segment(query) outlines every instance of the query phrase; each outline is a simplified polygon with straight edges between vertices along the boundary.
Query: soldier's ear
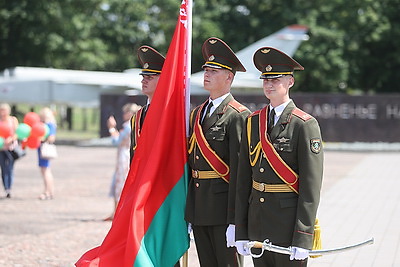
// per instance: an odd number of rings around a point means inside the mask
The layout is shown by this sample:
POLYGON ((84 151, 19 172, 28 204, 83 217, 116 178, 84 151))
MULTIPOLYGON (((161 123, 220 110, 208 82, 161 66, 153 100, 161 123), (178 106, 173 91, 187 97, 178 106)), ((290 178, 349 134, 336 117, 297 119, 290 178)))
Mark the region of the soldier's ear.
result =
POLYGON ((294 76, 290 75, 289 78, 290 76, 289 80, 289 84, 288 88, 290 88, 294 85, 295 81, 295 80, 294 76))
POLYGON ((228 75, 227 79, 232 83, 234 78, 234 75, 231 71, 227 70, 228 75))

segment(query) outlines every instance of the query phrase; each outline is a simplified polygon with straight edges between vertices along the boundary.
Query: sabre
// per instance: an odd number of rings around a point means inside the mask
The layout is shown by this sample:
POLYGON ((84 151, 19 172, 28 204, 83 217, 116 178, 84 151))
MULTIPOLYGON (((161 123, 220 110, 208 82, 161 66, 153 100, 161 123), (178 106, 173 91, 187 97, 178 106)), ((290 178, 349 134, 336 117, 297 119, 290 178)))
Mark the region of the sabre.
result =
MULTIPOLYGON (((292 251, 292 247, 282 247, 272 244, 267 238, 264 242, 252 241, 248 242, 246 246, 249 248, 250 254, 253 258, 258 258, 262 256, 264 251, 266 250, 277 253, 291 255, 292 251), (258 248, 262 249, 260 254, 255 254, 251 252, 251 248, 258 248)), ((309 250, 309 256, 321 256, 325 255, 338 253, 358 248, 367 245, 374 244, 374 238, 371 238, 362 242, 347 246, 329 249, 319 250, 309 250)))

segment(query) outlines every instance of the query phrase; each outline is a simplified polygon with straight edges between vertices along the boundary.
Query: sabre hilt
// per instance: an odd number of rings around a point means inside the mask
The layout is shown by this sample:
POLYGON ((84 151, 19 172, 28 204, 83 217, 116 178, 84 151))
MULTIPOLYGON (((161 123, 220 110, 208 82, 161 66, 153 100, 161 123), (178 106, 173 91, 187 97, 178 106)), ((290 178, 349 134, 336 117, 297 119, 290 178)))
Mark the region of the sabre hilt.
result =
MULTIPOLYGON (((267 250, 273 252, 282 254, 291 255, 292 251, 292 247, 287 247, 287 248, 274 245, 267 239, 262 242, 256 241, 249 241, 246 245, 249 250, 250 255, 255 258, 258 258, 262 256, 264 251, 267 250), (250 250, 253 248, 257 248, 261 249, 260 254, 255 254, 250 250)), ((362 242, 347 246, 337 248, 321 250, 309 250, 309 256, 320 256, 324 255, 337 253, 361 247, 367 245, 374 244, 374 238, 371 238, 362 242)))
MULTIPOLYGON (((246 246, 249 250, 249 254, 254 258, 260 258, 263 254, 264 250, 265 250, 263 245, 265 244, 263 242, 255 241, 251 241, 247 243, 246 246), (252 248, 257 248, 261 249, 261 252, 258 254, 256 254, 252 253, 252 248)), ((265 241, 269 241, 268 239, 265 241)))
POLYGON ((292 251, 291 247, 286 248, 274 245, 268 240, 270 239, 267 239, 262 242, 256 241, 251 241, 247 243, 247 247, 249 248, 249 252, 252 257, 257 258, 261 257, 263 254, 263 253, 265 250, 274 252, 282 254, 291 255, 292 251), (253 248, 257 248, 261 249, 261 252, 258 254, 253 253, 251 249, 253 248))

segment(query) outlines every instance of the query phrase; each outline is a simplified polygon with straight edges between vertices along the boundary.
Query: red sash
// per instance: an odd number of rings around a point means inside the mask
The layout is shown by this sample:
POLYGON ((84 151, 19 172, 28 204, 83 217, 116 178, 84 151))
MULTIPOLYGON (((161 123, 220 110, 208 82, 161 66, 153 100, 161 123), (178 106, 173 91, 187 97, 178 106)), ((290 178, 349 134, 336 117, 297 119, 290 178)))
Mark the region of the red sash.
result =
POLYGON ((194 133, 196 140, 196 142, 202 154, 208 163, 212 168, 216 172, 222 177, 228 183, 230 178, 229 167, 216 153, 210 146, 207 141, 202 130, 200 123, 200 115, 202 110, 205 103, 203 103, 198 110, 196 116, 194 124, 194 133))
POLYGON ((259 120, 259 132, 262 149, 266 156, 266 158, 270 165, 278 176, 283 181, 298 194, 298 189, 299 185, 298 180, 298 175, 287 165, 274 148, 272 144, 267 136, 267 106, 260 111, 259 120))

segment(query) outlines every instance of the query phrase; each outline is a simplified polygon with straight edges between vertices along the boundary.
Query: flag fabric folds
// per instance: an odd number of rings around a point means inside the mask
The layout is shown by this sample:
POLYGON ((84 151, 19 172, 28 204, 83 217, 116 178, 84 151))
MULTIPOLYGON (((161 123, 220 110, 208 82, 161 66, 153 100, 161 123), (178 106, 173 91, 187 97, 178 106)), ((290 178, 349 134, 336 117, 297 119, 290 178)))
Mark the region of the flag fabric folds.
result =
POLYGON ((184 214, 187 190, 188 177, 186 139, 187 123, 187 90, 190 71, 190 51, 191 25, 190 21, 191 9, 191 3, 183 0, 180 9, 179 17, 158 84, 144 123, 137 147, 114 218, 112 225, 102 244, 88 251, 77 261, 76 266, 80 267, 89 266, 147 266, 173 266, 189 247, 189 239, 184 214))

